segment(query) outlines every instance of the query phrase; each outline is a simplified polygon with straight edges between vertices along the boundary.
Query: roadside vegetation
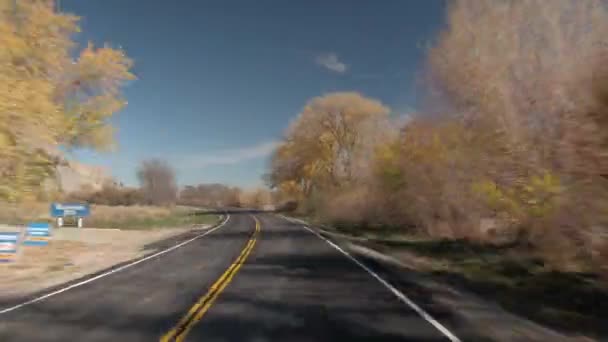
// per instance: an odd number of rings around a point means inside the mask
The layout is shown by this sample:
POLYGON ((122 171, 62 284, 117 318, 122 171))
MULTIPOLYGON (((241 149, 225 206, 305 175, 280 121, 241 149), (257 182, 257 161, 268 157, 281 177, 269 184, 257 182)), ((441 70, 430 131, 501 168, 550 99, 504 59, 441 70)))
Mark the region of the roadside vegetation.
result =
POLYGON ((205 214, 204 212, 187 208, 175 207, 168 208, 148 206, 114 207, 102 206, 93 206, 94 214, 86 221, 88 226, 98 228, 142 229, 151 228, 174 228, 187 227, 195 225, 212 224, 219 222, 219 215, 213 214, 205 214))
POLYGON ((223 207, 240 207, 242 190, 235 187, 231 187, 221 184, 200 184, 195 186, 186 186, 180 191, 178 203, 183 205, 204 207, 208 208, 223 207))
POLYGON ((221 184, 201 184, 194 186, 186 186, 180 191, 179 196, 178 203, 182 205, 203 207, 206 208, 245 208, 262 209, 266 206, 275 203, 275 194, 268 189, 262 188, 255 188, 246 190, 236 187, 232 187, 221 184))
POLYGON ((606 313, 596 308, 600 300, 606 300, 608 277, 608 156, 606 131, 608 122, 608 8, 601 0, 505 1, 454 0, 448 4, 445 26, 428 48, 424 69, 420 70, 423 97, 415 113, 393 113, 383 103, 355 92, 330 93, 311 99, 286 132, 284 140, 274 154, 266 180, 282 202, 296 201, 298 214, 353 234, 402 241, 398 243, 378 242, 379 247, 432 259, 442 270, 425 270, 496 299, 508 309, 527 314, 533 319, 567 330, 582 329, 592 335, 605 334, 599 323, 606 313))
MULTIPOLYGON (((84 219, 84 227, 99 228, 137 229, 154 228, 178 228, 204 224, 213 224, 219 221, 219 215, 212 213, 208 214, 201 210, 177 206, 167 207, 138 205, 124 206, 91 205, 91 216, 84 219)), ((12 206, 4 205, 0 207, 0 222, 13 225, 22 225, 32 221, 47 221, 52 223, 53 219, 49 215, 49 203, 28 203, 12 206)))

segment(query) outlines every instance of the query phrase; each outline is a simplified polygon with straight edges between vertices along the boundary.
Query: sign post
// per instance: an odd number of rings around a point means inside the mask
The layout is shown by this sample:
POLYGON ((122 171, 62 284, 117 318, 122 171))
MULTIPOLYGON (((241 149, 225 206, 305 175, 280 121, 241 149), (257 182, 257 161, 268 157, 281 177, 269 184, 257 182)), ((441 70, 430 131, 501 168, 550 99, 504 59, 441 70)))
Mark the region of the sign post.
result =
POLYGON ((25 239, 22 245, 29 246, 47 246, 51 238, 51 225, 46 222, 32 222, 27 225, 26 230, 25 239))
POLYGON ((69 203, 71 204, 54 203, 51 205, 50 212, 51 216, 56 218, 58 227, 62 227, 65 223, 65 218, 68 217, 75 219, 78 228, 82 228, 83 224, 83 218, 90 215, 90 209, 89 204, 69 203))
POLYGON ((14 262, 17 257, 18 247, 19 241, 21 234, 20 232, 0 232, 0 262, 14 262))

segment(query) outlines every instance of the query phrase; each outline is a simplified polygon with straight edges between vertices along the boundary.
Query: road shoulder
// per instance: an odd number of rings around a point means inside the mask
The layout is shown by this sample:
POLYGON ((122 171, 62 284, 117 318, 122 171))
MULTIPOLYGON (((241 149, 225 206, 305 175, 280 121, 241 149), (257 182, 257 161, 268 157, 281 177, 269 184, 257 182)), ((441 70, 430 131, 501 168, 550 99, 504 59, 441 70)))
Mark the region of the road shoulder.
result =
POLYGON ((449 318, 441 322, 465 340, 486 341, 563 341, 567 342, 594 341, 588 338, 579 336, 567 336, 523 318, 507 312, 498 305, 463 289, 454 287, 438 281, 431 276, 418 272, 396 258, 376 250, 366 243, 366 239, 333 232, 309 224, 305 221, 280 215, 291 222, 309 227, 322 236, 343 248, 375 272, 405 293, 430 314, 449 318))

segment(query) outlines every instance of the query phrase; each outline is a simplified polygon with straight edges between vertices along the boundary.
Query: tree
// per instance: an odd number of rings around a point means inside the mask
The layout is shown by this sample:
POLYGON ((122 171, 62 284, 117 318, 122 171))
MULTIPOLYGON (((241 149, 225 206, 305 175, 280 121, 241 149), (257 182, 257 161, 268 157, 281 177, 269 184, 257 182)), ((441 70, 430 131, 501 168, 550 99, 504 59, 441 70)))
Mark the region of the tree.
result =
POLYGON ((371 157, 375 146, 389 138, 391 130, 388 124, 389 109, 380 102, 363 96, 355 92, 338 92, 311 99, 288 130, 285 138, 274 154, 271 161, 271 170, 266 179, 267 183, 273 187, 288 190, 295 193, 297 188, 303 196, 308 196, 315 187, 339 187, 349 184, 366 174, 365 161, 371 157))
MULTIPOLYGON (((556 265, 566 265, 565 258, 589 257, 590 241, 598 237, 591 227, 608 227, 608 182, 605 176, 608 172, 608 119, 608 71, 606 67, 608 39, 608 8, 604 0, 561 0, 547 1, 525 0, 454 0, 448 8, 447 25, 429 52, 429 76, 434 103, 446 104, 445 112, 462 127, 458 144, 450 143, 433 152, 449 151, 448 158, 420 162, 414 153, 422 136, 406 141, 411 153, 400 152, 404 165, 401 171, 411 174, 418 168, 420 175, 409 182, 420 187, 422 176, 434 174, 419 168, 425 164, 437 171, 449 171, 450 178, 440 176, 441 182, 431 179, 432 189, 441 189, 434 196, 446 209, 436 216, 453 217, 455 212, 469 216, 478 208, 484 215, 497 217, 526 234, 517 234, 554 255, 556 265), (467 184, 470 190, 454 185, 467 184)), ((419 200, 421 211, 441 205, 419 200)), ((445 135, 445 128, 434 127, 435 134, 445 135)), ((416 198, 420 200, 431 197, 416 191, 416 198)))
MULTIPOLYGON (((513 153, 525 151, 514 157, 538 168, 563 168, 576 152, 564 148, 563 142, 577 126, 589 126, 589 120, 580 117, 592 97, 593 77, 599 64, 600 53, 605 53, 608 42, 608 14, 606 3, 601 0, 561 0, 547 1, 525 0, 457 0, 450 3, 446 27, 429 53, 430 78, 436 91, 472 126, 481 121, 491 122, 496 130, 504 134, 513 153)), ((598 135, 588 131, 581 135, 598 135)))
POLYGON ((74 53, 76 45, 71 36, 79 30, 77 16, 55 12, 54 0, 0 0, 0 93, 0 198, 7 200, 18 200, 30 197, 40 190, 42 181, 52 175, 57 164, 61 159, 61 147, 68 149, 78 147, 100 149, 112 146, 112 128, 107 120, 126 104, 120 93, 121 86, 127 81, 136 77, 129 71, 133 62, 121 51, 109 47, 95 48, 91 43, 79 53, 74 53))
POLYGON ((166 205, 175 203, 177 196, 177 188, 175 180, 175 172, 166 162, 158 159, 150 159, 142 162, 137 172, 137 176, 139 180, 142 192, 147 203, 157 205, 166 205))

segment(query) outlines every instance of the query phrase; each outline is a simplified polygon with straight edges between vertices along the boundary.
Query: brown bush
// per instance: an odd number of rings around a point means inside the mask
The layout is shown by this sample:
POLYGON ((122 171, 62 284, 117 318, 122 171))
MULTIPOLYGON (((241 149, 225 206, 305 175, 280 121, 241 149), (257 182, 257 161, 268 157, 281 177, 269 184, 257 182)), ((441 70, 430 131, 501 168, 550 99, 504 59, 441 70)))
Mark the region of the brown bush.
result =
POLYGON ((271 192, 269 190, 262 188, 257 188, 248 191, 244 191, 240 192, 239 197, 239 203, 244 207, 249 208, 260 209, 264 209, 265 206, 273 204, 273 200, 271 192))
POLYGON ((239 207, 241 190, 236 187, 230 187, 220 184, 200 184, 196 186, 185 186, 180 192, 178 202, 183 205, 197 206, 210 208, 217 207, 239 207))
POLYGON ((144 203, 144 198, 142 193, 139 189, 131 188, 124 188, 118 187, 112 184, 105 184, 101 190, 95 191, 89 189, 85 189, 65 195, 63 199, 64 201, 77 202, 84 202, 92 204, 115 206, 129 206, 144 203))
POLYGON ((372 208, 367 204, 371 203, 369 196, 370 194, 368 189, 361 187, 360 187, 349 190, 341 189, 341 191, 334 195, 330 195, 331 200, 327 201, 323 206, 321 213, 324 218, 331 222, 335 222, 365 225, 373 216, 371 212, 372 208))
MULTIPOLYGON (((447 27, 429 53, 429 74, 434 97, 441 97, 444 111, 465 128, 463 144, 448 143, 450 151, 446 163, 416 165, 408 164, 407 169, 427 167, 422 173, 406 175, 418 187, 410 193, 423 199, 418 209, 427 218, 434 215, 453 223, 450 213, 471 217, 491 215, 501 217, 515 229, 525 228, 519 237, 537 246, 557 268, 570 264, 564 260, 588 260, 589 240, 586 236, 591 225, 605 222, 606 189, 600 182, 606 163, 606 93, 606 69, 605 48, 608 41, 608 14, 605 4, 598 0, 571 1, 559 0, 546 2, 529 0, 495 2, 491 1, 457 0, 448 8, 447 27), (460 164, 457 159, 458 154, 465 156, 460 164), (472 184, 478 191, 470 192, 472 184)), ((434 130, 445 140, 440 124, 434 124, 434 130)))
POLYGON ((150 159, 142 162, 137 172, 137 176, 139 180, 142 193, 147 204, 161 205, 174 204, 177 198, 177 187, 175 179, 175 173, 172 167, 165 161, 157 159, 150 159))

